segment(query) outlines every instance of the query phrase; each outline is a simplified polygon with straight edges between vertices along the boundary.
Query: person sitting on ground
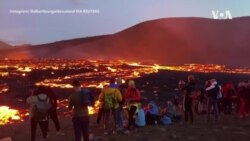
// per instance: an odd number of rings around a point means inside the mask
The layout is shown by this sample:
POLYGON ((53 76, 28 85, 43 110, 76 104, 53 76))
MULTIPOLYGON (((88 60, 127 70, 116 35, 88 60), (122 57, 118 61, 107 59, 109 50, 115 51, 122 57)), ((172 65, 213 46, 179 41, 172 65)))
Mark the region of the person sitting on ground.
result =
POLYGON ((142 104, 138 104, 138 113, 137 111, 135 121, 136 127, 144 127, 146 124, 145 117, 145 113, 141 105, 142 104))
POLYGON ((159 108, 158 107, 154 101, 151 101, 148 105, 148 110, 146 114, 146 124, 148 125, 157 124, 160 118, 159 108))
POLYGON ((176 110, 176 107, 172 101, 168 101, 167 103, 167 107, 161 110, 161 116, 166 116, 170 118, 171 118, 172 121, 179 121, 181 118, 180 112, 179 115, 176 110))

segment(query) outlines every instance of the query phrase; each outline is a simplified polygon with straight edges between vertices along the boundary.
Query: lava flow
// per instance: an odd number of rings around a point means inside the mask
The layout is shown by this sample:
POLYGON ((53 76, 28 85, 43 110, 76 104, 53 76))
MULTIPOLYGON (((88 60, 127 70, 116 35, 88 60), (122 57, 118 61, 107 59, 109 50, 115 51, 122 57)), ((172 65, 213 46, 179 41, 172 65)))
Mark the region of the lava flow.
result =
POLYGON ((0 106, 0 125, 4 125, 8 123, 11 123, 11 121, 19 121, 21 120, 19 111, 15 109, 11 109, 7 106, 0 106))
MULTIPOLYGON (((111 60, 107 61, 103 60, 86 60, 64 59, 43 59, 21 60, 12 60, 6 59, 2 60, 0 59, 0 99, 6 99, 14 101, 13 103, 18 102, 25 106, 25 100, 24 92, 28 92, 31 87, 38 86, 45 86, 61 90, 62 91, 72 88, 71 82, 76 79, 81 81, 82 86, 101 90, 100 89, 107 85, 109 79, 118 77, 122 78, 124 82, 128 80, 137 78, 160 71, 173 71, 194 72, 211 73, 215 72, 224 73, 250 74, 250 68, 232 68, 222 65, 206 64, 196 64, 174 65, 168 65, 150 64, 138 62, 132 62, 120 60, 111 60), (19 101, 12 98, 16 96, 20 98, 22 96, 23 100, 19 101)), ((4 104, 8 106, 0 106, 0 123, 1 125, 24 120, 28 115, 27 110, 19 109, 11 109, 12 105, 4 104)), ((63 115, 66 116, 70 114, 67 109, 67 100, 65 98, 59 100, 59 110, 63 109, 63 115)), ((98 100, 95 107, 89 107, 89 113, 92 114, 96 113, 98 108, 98 100)))

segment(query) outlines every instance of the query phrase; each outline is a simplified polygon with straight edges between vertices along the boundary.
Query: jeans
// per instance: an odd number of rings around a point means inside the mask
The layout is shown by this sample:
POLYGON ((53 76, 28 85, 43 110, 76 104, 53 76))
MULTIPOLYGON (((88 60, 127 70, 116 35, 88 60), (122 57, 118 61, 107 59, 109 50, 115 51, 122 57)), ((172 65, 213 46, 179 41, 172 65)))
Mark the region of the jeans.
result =
POLYGON ((232 112, 232 99, 230 98, 225 98, 224 101, 224 113, 227 114, 231 114, 232 112))
POLYGON ((209 121, 210 120, 210 116, 212 107, 213 107, 213 111, 215 118, 215 120, 218 120, 219 116, 218 105, 218 100, 213 98, 208 98, 208 105, 207 109, 208 107, 207 112, 207 120, 209 121))
POLYGON ((116 119, 116 115, 117 109, 105 109, 103 110, 104 122, 104 130, 107 130, 108 128, 108 123, 110 119, 110 114, 112 114, 113 118, 114 124, 113 128, 116 129, 116 124, 117 126, 116 119))
POLYGON ((99 125, 102 119, 103 119, 103 115, 104 109, 103 108, 99 108, 99 109, 97 117, 97 124, 99 125))
POLYGON ((131 106, 128 112, 129 113, 129 117, 128 121, 129 119, 128 128, 127 126, 128 130, 129 130, 131 126, 132 126, 136 127, 135 120, 135 116, 134 118, 137 108, 136 106, 131 106))
POLYGON ((56 109, 53 109, 49 111, 49 116, 52 120, 53 121, 57 131, 61 130, 60 129, 60 126, 58 116, 56 109))
POLYGON ((89 118, 88 116, 84 116, 82 117, 73 117, 72 119, 74 130, 75 137, 75 141, 81 141, 82 136, 84 140, 85 141, 89 141, 89 118))
POLYGON ((47 138, 48 128, 48 120, 42 121, 37 121, 32 118, 31 119, 30 123, 31 125, 31 141, 35 141, 36 135, 36 131, 37 125, 38 123, 42 132, 42 135, 44 139, 47 138))
POLYGON ((123 115, 122 117, 123 113, 123 109, 122 105, 119 105, 119 107, 116 112, 116 125, 118 129, 123 129, 123 115))

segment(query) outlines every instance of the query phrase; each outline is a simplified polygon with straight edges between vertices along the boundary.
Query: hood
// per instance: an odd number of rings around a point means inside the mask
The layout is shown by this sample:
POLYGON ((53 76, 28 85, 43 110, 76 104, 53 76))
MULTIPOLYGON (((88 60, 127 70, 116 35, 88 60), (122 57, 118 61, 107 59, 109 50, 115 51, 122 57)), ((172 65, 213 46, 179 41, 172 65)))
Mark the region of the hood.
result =
POLYGON ((149 113, 154 115, 158 115, 159 113, 158 107, 157 106, 154 102, 150 102, 149 105, 149 113))
POLYGON ((47 99, 47 95, 42 93, 38 95, 37 96, 42 100, 46 100, 47 99))
POLYGON ((219 82, 215 81, 211 84, 213 85, 217 85, 218 83, 219 82))

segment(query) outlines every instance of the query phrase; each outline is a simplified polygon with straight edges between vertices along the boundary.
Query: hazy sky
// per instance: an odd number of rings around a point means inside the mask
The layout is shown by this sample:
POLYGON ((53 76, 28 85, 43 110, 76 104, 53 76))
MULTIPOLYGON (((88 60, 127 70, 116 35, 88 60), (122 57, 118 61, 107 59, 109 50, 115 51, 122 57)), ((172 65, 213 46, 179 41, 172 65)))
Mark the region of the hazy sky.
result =
POLYGON ((0 40, 13 44, 21 44, 25 43, 38 44, 51 42, 65 39, 69 39, 90 36, 115 33, 134 25, 144 21, 161 18, 170 17, 201 17, 212 18, 212 14, 211 10, 219 10, 221 11, 230 10, 233 17, 248 16, 250 15, 250 0, 0 0, 0 40), (10 13, 10 10, 31 10, 29 9, 40 10, 60 10, 95 9, 100 10, 100 13, 96 14, 27 14, 16 14, 10 13))

